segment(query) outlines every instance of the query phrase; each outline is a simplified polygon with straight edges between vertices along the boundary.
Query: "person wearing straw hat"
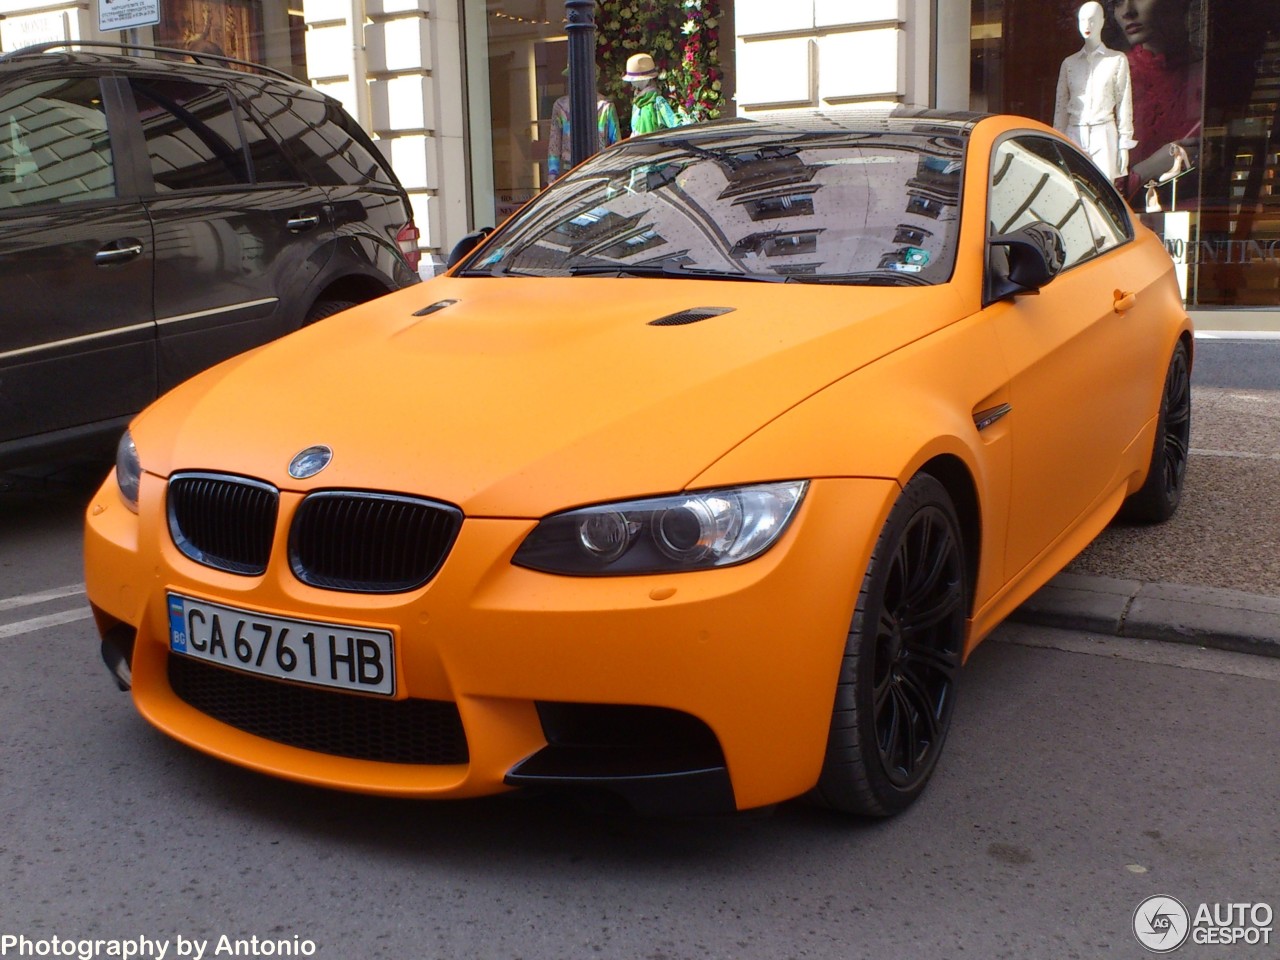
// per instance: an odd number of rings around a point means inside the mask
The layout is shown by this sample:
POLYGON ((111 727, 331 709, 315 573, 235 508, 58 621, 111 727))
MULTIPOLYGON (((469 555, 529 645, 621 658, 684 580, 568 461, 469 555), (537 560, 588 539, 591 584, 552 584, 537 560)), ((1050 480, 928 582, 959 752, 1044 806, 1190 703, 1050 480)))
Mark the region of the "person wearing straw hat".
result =
POLYGON ((674 110, 657 89, 656 80, 658 73, 653 57, 647 53, 638 53, 629 57, 623 79, 634 86, 631 119, 631 135, 638 135, 681 125, 674 110))

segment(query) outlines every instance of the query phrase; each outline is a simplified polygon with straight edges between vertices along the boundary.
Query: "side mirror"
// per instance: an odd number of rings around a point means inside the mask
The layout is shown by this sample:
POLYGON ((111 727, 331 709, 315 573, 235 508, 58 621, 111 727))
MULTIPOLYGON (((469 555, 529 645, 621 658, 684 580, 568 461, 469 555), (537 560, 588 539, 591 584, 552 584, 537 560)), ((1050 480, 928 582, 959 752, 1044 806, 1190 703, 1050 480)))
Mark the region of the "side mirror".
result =
POLYGON ((1061 233, 1056 227, 1044 222, 1032 222, 1010 233, 992 237, 988 242, 987 284, 987 302, 993 302, 1021 294, 1035 294, 1061 271, 1065 263, 1065 242, 1061 233))
POLYGON ((492 231, 493 227, 484 227, 466 234, 453 248, 446 261, 446 269, 451 269, 482 242, 492 231))

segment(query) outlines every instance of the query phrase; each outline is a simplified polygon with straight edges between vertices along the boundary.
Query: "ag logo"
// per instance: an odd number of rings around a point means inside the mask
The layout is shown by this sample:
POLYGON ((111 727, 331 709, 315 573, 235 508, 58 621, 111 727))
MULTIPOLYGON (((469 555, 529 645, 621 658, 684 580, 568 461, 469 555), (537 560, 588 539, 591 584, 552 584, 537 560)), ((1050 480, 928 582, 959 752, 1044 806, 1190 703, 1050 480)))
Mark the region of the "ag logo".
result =
POLYGON ((1152 952, 1161 954, 1173 952, 1186 941, 1190 928, 1190 917, 1184 905, 1178 899, 1164 895, 1159 895, 1148 898, 1138 905, 1133 917, 1133 927, 1136 938, 1143 947, 1152 952))

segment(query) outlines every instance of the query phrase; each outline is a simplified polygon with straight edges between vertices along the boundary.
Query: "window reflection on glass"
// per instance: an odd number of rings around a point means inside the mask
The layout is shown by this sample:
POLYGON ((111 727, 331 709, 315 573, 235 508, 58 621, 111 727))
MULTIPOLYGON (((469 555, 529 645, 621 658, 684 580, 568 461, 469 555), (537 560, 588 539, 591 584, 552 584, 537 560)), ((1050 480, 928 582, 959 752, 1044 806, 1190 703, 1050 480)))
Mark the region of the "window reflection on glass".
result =
MULTIPOLYGON (((1230 0, 1104 0, 1106 19, 1102 36, 1104 44, 1125 54, 1130 69, 1137 147, 1130 152, 1130 174, 1118 184, 1130 204, 1165 241, 1190 305, 1276 307, 1280 301, 1280 167, 1280 3, 1230 0)), ((1052 96, 1058 63, 1081 46, 1073 21, 1080 3, 1046 4, 1039 0, 971 0, 971 109, 1020 114, 1046 122, 1052 120, 1052 96)))
POLYGON ((226 88, 179 80, 134 78, 131 83, 142 122, 156 188, 160 191, 241 185, 251 182, 231 101, 226 88))
POLYGON ((564 34, 563 3, 549 10, 546 4, 527 3, 516 6, 510 4, 490 5, 487 20, 491 129, 496 216, 500 222, 550 182, 546 153, 551 133, 551 119, 555 101, 567 93, 568 43, 564 34))
POLYGON ((492 253, 470 270, 508 275, 567 276, 629 272, 702 271, 823 281, 895 285, 945 282, 950 276, 954 259, 964 142, 956 137, 894 129, 868 136, 843 133, 727 132, 703 127, 671 142, 637 141, 597 156, 557 182, 490 241, 492 253))
POLYGON ((0 209, 110 198, 115 196, 115 179, 105 114, 96 77, 67 80, 48 80, 21 86, 0 95, 0 209))

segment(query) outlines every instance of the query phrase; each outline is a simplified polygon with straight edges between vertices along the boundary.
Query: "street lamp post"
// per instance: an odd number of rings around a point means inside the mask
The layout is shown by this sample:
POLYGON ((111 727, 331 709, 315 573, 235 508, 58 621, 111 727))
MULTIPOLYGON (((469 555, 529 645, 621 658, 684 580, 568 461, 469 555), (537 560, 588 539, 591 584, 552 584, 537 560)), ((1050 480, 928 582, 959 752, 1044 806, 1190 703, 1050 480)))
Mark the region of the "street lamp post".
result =
POLYGON ((572 162, 575 166, 597 151, 597 136, 595 62, 595 14, 596 0, 565 0, 566 16, 566 29, 568 36, 570 146, 572 162))

